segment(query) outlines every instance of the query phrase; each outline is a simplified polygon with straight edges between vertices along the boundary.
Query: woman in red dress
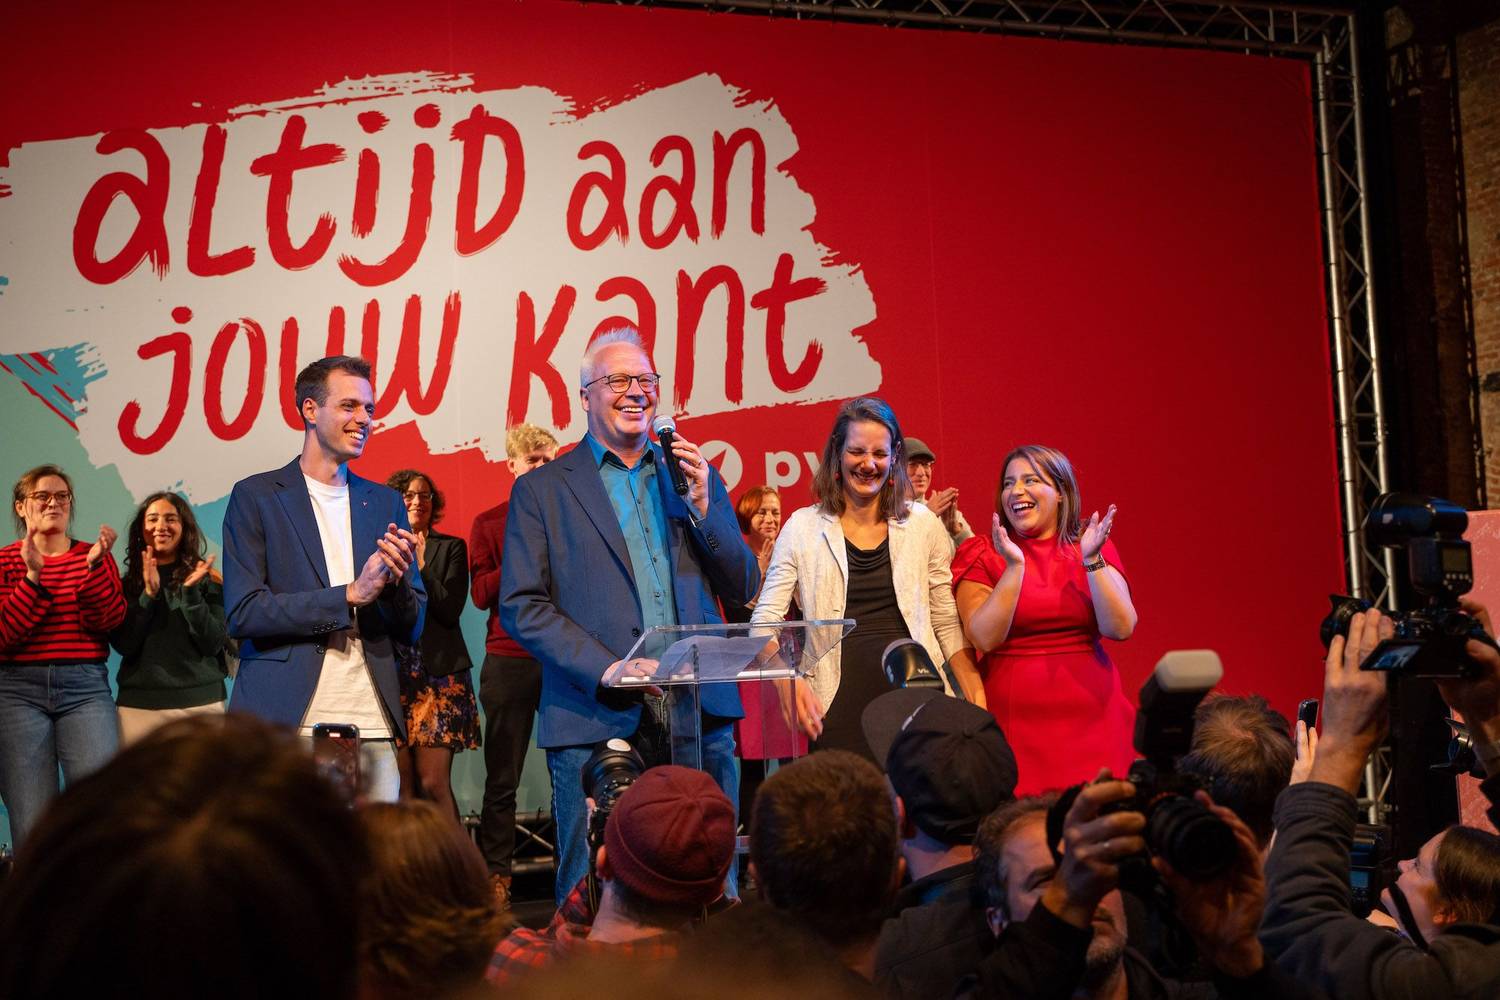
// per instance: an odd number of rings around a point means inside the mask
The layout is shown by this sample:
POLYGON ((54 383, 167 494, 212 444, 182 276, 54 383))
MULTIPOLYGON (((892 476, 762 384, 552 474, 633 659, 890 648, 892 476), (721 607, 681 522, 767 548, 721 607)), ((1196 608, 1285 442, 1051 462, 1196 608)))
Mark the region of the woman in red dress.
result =
POLYGON ((1076 480, 1069 460, 1056 449, 1030 444, 1007 454, 990 537, 974 536, 959 547, 952 564, 956 601, 966 634, 983 658, 980 665, 988 704, 1015 753, 1019 771, 1018 796, 1093 779, 1102 764, 1123 776, 1132 758, 1133 707, 1122 692, 1118 673, 1100 639, 1129 639, 1137 619, 1119 555, 1108 538, 1117 511, 1113 505, 1083 522, 1076 480))

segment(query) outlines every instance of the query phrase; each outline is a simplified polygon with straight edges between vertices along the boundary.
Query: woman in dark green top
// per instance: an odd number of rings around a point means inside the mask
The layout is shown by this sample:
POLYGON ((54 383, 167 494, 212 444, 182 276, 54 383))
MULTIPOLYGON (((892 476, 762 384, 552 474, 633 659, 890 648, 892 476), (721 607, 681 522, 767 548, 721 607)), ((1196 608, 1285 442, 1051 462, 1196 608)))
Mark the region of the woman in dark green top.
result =
POLYGON ((122 746, 134 742, 158 726, 183 716, 224 712, 227 638, 221 574, 212 569, 213 557, 204 558, 204 543, 188 501, 173 492, 159 492, 145 499, 129 527, 123 584, 127 608, 126 620, 111 635, 111 644, 121 655, 117 703, 120 716, 122 746))

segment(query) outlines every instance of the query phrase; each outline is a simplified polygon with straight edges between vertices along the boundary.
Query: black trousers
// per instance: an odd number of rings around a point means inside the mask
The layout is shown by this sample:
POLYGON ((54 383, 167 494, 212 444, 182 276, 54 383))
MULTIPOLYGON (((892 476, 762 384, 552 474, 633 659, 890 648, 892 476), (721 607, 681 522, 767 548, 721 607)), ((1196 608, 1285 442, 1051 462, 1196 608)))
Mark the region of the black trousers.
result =
POLYGON ((541 667, 534 659, 487 654, 481 667, 479 699, 485 715, 483 749, 486 773, 479 832, 479 847, 492 874, 509 877, 516 843, 516 797, 541 692, 541 667))

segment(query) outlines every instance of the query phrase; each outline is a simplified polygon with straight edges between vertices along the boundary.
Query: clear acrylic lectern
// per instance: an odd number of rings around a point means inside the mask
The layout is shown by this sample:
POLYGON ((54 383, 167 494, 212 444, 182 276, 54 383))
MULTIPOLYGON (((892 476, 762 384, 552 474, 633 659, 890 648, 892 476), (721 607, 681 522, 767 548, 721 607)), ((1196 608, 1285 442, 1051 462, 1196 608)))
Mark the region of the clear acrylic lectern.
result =
POLYGON ((741 740, 746 746, 759 742, 759 758, 799 757, 804 752, 795 719, 787 725, 773 683, 803 677, 855 627, 852 618, 810 621, 790 621, 764 625, 725 624, 654 627, 646 631, 626 656, 632 667, 609 686, 618 689, 661 688, 672 763, 702 770, 702 686, 713 684, 738 684, 747 716, 741 725, 741 740))

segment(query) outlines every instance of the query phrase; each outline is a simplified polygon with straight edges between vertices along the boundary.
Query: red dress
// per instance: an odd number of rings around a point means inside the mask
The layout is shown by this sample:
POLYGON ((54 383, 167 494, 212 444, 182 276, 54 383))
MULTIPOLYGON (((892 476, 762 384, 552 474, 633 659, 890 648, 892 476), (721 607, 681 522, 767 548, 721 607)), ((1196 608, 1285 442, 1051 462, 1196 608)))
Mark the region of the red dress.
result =
MULTIPOLYGON (((1101 766, 1108 765, 1116 776, 1123 777, 1135 755, 1132 746, 1135 709, 1122 693, 1118 671, 1102 646, 1085 569, 1074 546, 1062 546, 1057 537, 1045 540, 1015 539, 1025 555, 1025 575, 1007 641, 980 661, 987 701, 1014 752, 1019 770, 1018 796, 1093 780, 1101 766)), ((989 538, 976 535, 961 544, 952 562, 954 585, 966 579, 993 588, 1005 569, 989 538)), ((1123 574, 1124 568, 1112 543, 1106 540, 1101 555, 1123 574)))

